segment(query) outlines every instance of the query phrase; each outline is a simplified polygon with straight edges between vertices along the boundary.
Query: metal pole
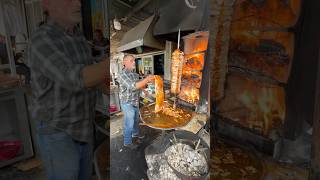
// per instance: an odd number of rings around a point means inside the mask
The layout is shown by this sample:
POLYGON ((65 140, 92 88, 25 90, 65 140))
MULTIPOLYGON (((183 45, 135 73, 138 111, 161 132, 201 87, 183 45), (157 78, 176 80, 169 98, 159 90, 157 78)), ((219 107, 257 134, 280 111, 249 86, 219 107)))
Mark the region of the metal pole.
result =
POLYGON ((1 26, 4 27, 5 34, 6 38, 6 46, 9 62, 11 75, 16 75, 16 70, 13 54, 12 47, 12 43, 10 38, 10 34, 8 32, 5 21, 4 14, 4 2, 2 1, 0 1, 0 5, 1 11, 0 10, 2 21, 2 22, 1 26))
POLYGON ((180 29, 179 27, 178 36, 178 42, 177 49, 179 49, 180 45, 180 29))

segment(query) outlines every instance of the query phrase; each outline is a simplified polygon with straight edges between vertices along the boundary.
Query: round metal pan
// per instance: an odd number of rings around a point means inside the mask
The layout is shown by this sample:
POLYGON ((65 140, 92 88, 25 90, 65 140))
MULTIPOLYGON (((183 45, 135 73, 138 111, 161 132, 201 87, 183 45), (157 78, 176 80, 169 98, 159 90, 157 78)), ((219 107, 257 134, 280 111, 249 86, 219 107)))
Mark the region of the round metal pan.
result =
POLYGON ((147 107, 155 105, 155 103, 151 103, 151 104, 145 106, 139 109, 139 115, 142 122, 143 122, 142 125, 145 125, 151 128, 162 130, 173 130, 184 126, 189 123, 192 118, 192 113, 189 111, 185 109, 184 109, 185 111, 190 113, 191 115, 191 116, 188 121, 186 121, 180 124, 176 124, 178 125, 172 127, 168 127, 166 128, 153 125, 149 122, 145 120, 143 116, 141 114, 143 113, 142 110, 147 107))

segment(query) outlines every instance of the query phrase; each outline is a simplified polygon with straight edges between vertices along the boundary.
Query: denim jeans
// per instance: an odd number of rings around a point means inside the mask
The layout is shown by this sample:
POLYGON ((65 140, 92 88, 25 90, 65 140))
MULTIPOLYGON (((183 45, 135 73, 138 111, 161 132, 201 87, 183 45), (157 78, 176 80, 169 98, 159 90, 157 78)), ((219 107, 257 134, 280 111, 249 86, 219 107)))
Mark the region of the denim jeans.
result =
POLYGON ((61 131, 56 131, 58 132, 48 134, 38 133, 38 142, 43 163, 46 170, 48 180, 90 180, 92 173, 93 147, 93 143, 80 143, 73 140, 70 135, 66 133, 61 131))
POLYGON ((124 144, 127 145, 132 143, 132 136, 135 135, 139 135, 139 122, 140 118, 139 115, 139 111, 138 107, 136 107, 130 104, 121 104, 121 107, 124 113, 124 144))

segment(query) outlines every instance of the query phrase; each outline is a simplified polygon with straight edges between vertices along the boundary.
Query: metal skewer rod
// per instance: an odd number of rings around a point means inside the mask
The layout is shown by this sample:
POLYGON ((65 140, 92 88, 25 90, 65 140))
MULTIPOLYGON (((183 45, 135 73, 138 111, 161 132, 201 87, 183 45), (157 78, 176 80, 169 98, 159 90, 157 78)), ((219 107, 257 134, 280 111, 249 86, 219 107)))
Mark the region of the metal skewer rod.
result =
MULTIPOLYGON (((179 27, 178 36, 178 42, 177 49, 179 49, 180 45, 180 29, 179 27)), ((176 109, 176 103, 177 95, 175 92, 174 101, 173 108, 176 109)), ((180 66, 179 68, 181 68, 180 66)), ((179 71, 179 70, 178 69, 178 71, 179 71)))
POLYGON ((180 29, 179 27, 178 38, 178 42, 177 49, 179 49, 180 45, 180 29))
POLYGON ((196 145, 195 150, 197 150, 199 146, 200 142, 200 139, 199 139, 196 145))
POLYGON ((177 143, 177 139, 174 132, 173 131, 173 135, 175 143, 177 143))

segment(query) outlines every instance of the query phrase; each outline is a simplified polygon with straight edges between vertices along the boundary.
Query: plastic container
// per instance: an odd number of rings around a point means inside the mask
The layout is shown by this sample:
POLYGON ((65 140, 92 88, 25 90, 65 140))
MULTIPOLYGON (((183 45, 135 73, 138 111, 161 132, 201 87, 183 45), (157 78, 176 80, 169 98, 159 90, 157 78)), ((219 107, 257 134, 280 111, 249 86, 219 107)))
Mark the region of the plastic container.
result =
POLYGON ((109 112, 116 112, 117 110, 117 106, 115 104, 111 104, 113 105, 110 105, 109 110, 109 112))
POLYGON ((19 141, 0 141, 0 161, 11 159, 16 157, 21 147, 21 142, 19 141))

